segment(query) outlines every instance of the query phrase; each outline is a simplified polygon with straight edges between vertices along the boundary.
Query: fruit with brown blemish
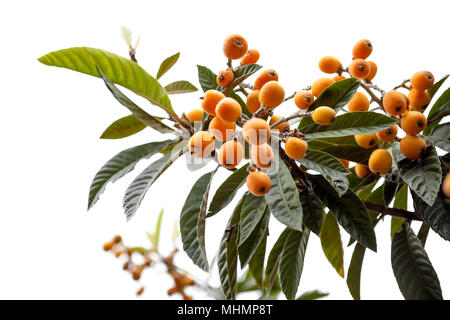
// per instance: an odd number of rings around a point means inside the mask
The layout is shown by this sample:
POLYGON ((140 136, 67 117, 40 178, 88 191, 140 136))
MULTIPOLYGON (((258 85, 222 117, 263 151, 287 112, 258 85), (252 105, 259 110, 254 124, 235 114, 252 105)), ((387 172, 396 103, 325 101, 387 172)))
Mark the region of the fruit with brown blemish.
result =
POLYGON ((336 114, 335 110, 327 106, 323 106, 316 108, 313 112, 312 116, 312 120, 317 124, 325 126, 331 125, 336 119, 336 114))
POLYGON ((407 109, 407 102, 403 94, 397 91, 393 90, 391 90, 384 95, 382 101, 384 109, 390 114, 393 115, 400 115, 404 113, 407 109))
POLYGON ((225 40, 223 44, 223 51, 225 56, 229 59, 233 60, 242 58, 248 50, 248 45, 246 39, 240 35, 236 34, 233 34, 228 36, 225 40))
POLYGON ((199 131, 193 135, 190 139, 189 144, 189 150, 194 157, 203 158, 211 154, 214 148, 214 136, 208 132, 204 131, 199 131))
POLYGON ((434 77, 432 73, 428 71, 422 71, 415 73, 410 79, 410 83, 413 88, 419 90, 426 90, 430 88, 431 88, 434 83, 434 77))
POLYGON ((368 149, 372 148, 377 145, 378 139, 377 135, 374 133, 375 134, 371 134, 355 135, 354 137, 355 141, 359 146, 363 148, 368 149))
POLYGON ((385 142, 390 142, 394 141, 397 135, 398 131, 398 127, 395 123, 394 125, 386 129, 380 131, 376 133, 377 138, 382 141, 385 142))
POLYGON ((364 39, 359 41, 355 44, 353 48, 352 53, 354 59, 365 59, 370 56, 371 53, 373 49, 372 42, 366 39, 364 39))
POLYGON ((325 56, 320 59, 318 64, 319 68, 322 72, 330 74, 339 72, 342 69, 342 65, 340 61, 336 58, 332 56, 325 56))
POLYGON ((403 155, 407 158, 411 160, 416 160, 420 158, 423 154, 425 154, 427 147, 426 143, 424 139, 418 136, 412 136, 408 135, 401 139, 400 144, 400 150, 403 155))
POLYGON ((402 117, 400 123, 402 130, 408 135, 412 136, 416 135, 426 128, 427 124, 427 120, 425 116, 420 112, 416 111, 412 111, 405 113, 402 117))
POLYGON ((227 87, 225 86, 227 86, 233 81, 234 77, 233 71, 229 68, 228 69, 220 71, 217 76, 216 81, 219 86, 227 87))
POLYGON ((253 171, 247 176, 246 180, 246 184, 249 191, 251 193, 257 196, 262 196, 269 192, 271 186, 271 182, 269 177, 266 173, 259 171, 253 171))
POLYGON ((368 62, 362 59, 354 59, 351 63, 348 69, 349 69, 349 73, 355 78, 359 79, 363 79, 367 77, 369 75, 370 71, 370 66, 368 62))
POLYGON ((306 110, 309 108, 314 101, 314 95, 310 92, 306 90, 300 90, 295 94, 294 98, 294 102, 295 104, 299 109, 306 110))
POLYGON ((264 84, 265 84, 270 81, 278 81, 279 77, 277 72, 276 71, 272 69, 268 69, 261 72, 257 77, 254 83, 253 88, 255 90, 260 90, 264 84))

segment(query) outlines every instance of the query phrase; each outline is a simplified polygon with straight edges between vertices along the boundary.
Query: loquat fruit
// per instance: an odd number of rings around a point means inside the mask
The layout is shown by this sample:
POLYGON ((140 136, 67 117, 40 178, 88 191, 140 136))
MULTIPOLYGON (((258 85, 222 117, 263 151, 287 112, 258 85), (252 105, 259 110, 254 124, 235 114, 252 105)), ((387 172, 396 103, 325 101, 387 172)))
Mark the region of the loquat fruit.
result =
POLYGON ((348 104, 348 109, 350 112, 361 111, 367 111, 369 110, 370 102, 366 95, 360 92, 356 92, 348 104))
POLYGON ((215 111, 216 107, 220 100, 221 100, 226 97, 223 93, 217 90, 207 90, 202 101, 201 108, 202 106, 203 111, 210 115, 214 116, 216 115, 215 111))
POLYGON ((319 68, 322 72, 330 74, 335 73, 342 69, 342 65, 340 61, 336 58, 332 56, 325 56, 318 61, 319 68))
POLYGON ((367 77, 369 75, 370 71, 370 66, 368 62, 362 59, 354 59, 351 63, 348 69, 349 69, 349 73, 355 78, 359 79, 363 79, 367 77))
POLYGON ((111 250, 113 246, 113 242, 106 242, 103 246, 103 250, 105 251, 109 251, 111 250))
POLYGON ((384 149, 377 149, 372 152, 372 153, 369 159, 369 167, 370 171, 376 174, 380 174, 382 175, 386 174, 391 170, 392 164, 392 157, 390 153, 386 150, 384 149))
POLYGON ((371 53, 373 49, 372 42, 366 39, 364 39, 359 41, 355 44, 353 48, 352 53, 354 59, 365 59, 370 56, 371 53))
POLYGON ((364 134, 362 135, 355 135, 354 138, 356 143, 361 147, 367 149, 373 148, 377 143, 378 141, 377 135, 375 134, 364 134))
POLYGON ((330 125, 336 120, 336 114, 335 110, 327 106, 321 106, 314 110, 312 116, 312 120, 317 124, 325 126, 330 125))
POLYGON ((405 113, 402 117, 400 123, 402 130, 408 135, 414 136, 415 135, 419 133, 423 130, 424 130, 427 124, 427 120, 425 116, 420 112, 416 111, 412 111, 405 113))
POLYGON ((118 244, 122 242, 122 237, 120 235, 116 235, 112 240, 112 241, 114 244, 118 244))
POLYGON ((345 168, 349 168, 349 161, 344 159, 338 159, 345 168))
POLYGON ((366 77, 365 80, 370 81, 374 78, 377 72, 377 66, 375 62, 371 61, 367 61, 367 62, 369 65, 369 73, 366 77))
POLYGON ((411 107, 416 110, 423 112, 426 108, 430 102, 431 100, 430 96, 428 92, 424 90, 419 90, 414 88, 412 89, 411 89, 408 95, 408 98, 410 102, 411 107))
POLYGON ((218 155, 218 161, 221 166, 228 168, 233 168, 237 166, 242 160, 244 156, 244 148, 240 142, 235 139, 224 143, 219 150, 218 155))
POLYGON ((311 91, 314 96, 317 97, 327 88, 336 81, 332 80, 334 79, 324 77, 322 78, 320 78, 314 81, 311 87, 311 91))
MULTIPOLYGON (((290 129, 290 127, 289 122, 285 121, 287 122, 282 122, 280 123, 272 129, 277 130, 281 131, 279 132, 289 131, 290 129)), ((269 123, 270 126, 281 120, 283 117, 279 115, 273 115, 270 120, 269 123)))
POLYGON ((266 83, 265 83, 261 89, 260 88, 259 96, 259 100, 261 104, 269 108, 274 108, 281 104, 284 100, 285 92, 282 86, 276 81, 270 81, 266 83))
POLYGON ((337 75, 332 78, 332 79, 336 82, 346 79, 346 77, 342 75, 337 75))
POLYGON ((260 168, 265 169, 263 168, 268 168, 272 165, 273 159, 273 153, 271 147, 267 144, 263 144, 259 145, 252 145, 250 151, 250 156, 253 163, 260 168))
POLYGON ((207 156, 210 155, 214 148, 214 136, 209 133, 205 131, 200 131, 196 133, 190 138, 189 145, 189 149, 191 153, 194 157, 202 158, 207 156))
POLYGON ((366 166, 362 164, 358 163, 356 163, 355 167, 355 171, 356 175, 361 179, 364 179, 370 172, 369 168, 366 166))
POLYGON ((302 139, 295 137, 290 137, 285 143, 285 151, 288 157, 292 159, 298 160, 303 159, 306 154, 308 147, 308 145, 306 141, 302 139))
POLYGON ((308 109, 313 102, 314 102, 314 95, 310 92, 305 90, 301 90, 297 92, 294 97, 294 102, 298 108, 304 110, 308 109))
POLYGON ((449 172, 444 179, 443 183, 442 184, 442 190, 446 197, 450 198, 450 172, 449 172))
POLYGON ((259 101, 259 94, 260 90, 252 90, 248 95, 246 101, 247 108, 251 114, 255 113, 261 106, 260 102, 259 101))
POLYGON ((394 115, 400 115, 404 113, 407 109, 407 102, 403 94, 397 91, 393 90, 391 90, 384 95, 382 99, 383 106, 384 108, 389 114, 394 115))
POLYGON ((430 88, 431 88, 434 83, 434 77, 432 73, 428 71, 422 71, 415 73, 410 79, 410 83, 413 88, 419 90, 426 90, 430 88))
POLYGON ((193 109, 195 110, 191 110, 187 115, 188 118, 190 122, 201 122, 204 114, 202 109, 193 109))
POLYGON ((224 121, 217 117, 214 117, 211 121, 209 125, 209 130, 214 137, 219 141, 225 141, 229 139, 234 135, 236 128, 236 123, 234 122, 230 122, 224 121))
POLYGON ((242 66, 250 64, 255 64, 259 60, 260 54, 258 50, 254 49, 251 49, 247 51, 247 52, 242 58, 240 63, 242 66))
POLYGON ((223 51, 225 56, 229 59, 233 60, 242 58, 244 56, 248 49, 248 45, 246 39, 240 35, 236 34, 232 34, 227 37, 224 42, 223 47, 223 51))
POLYGON ((269 176, 263 172, 259 171, 253 171, 247 176, 246 180, 246 184, 249 191, 251 193, 257 196, 262 196, 266 194, 270 189, 271 185, 271 182, 269 176))
POLYGON ((255 145, 266 143, 269 139, 271 134, 271 130, 269 124, 264 119, 258 118, 252 118, 245 123, 242 128, 242 133, 245 140, 249 143, 255 145))
POLYGON ((239 103, 234 99, 229 97, 225 97, 227 98, 224 98, 217 104, 215 112, 217 117, 224 121, 230 122, 234 122, 239 119, 240 116, 242 112, 242 109, 239 103))
POLYGON ((394 141, 397 135, 398 130, 398 126, 395 124, 394 125, 384 130, 382 130, 376 133, 377 138, 382 141, 385 142, 390 142, 394 141))
POLYGON ((261 72, 257 77, 254 83, 253 88, 255 90, 260 90, 264 84, 270 81, 278 81, 279 77, 277 72, 276 71, 272 69, 268 69, 261 72))
POLYGON ((426 151, 427 147, 426 143, 424 139, 418 136, 412 136, 408 135, 401 139, 400 144, 400 150, 405 157, 412 160, 416 160, 420 158, 426 151))
POLYGON ((219 86, 221 86, 225 87, 230 84, 233 80, 234 79, 234 75, 231 69, 229 67, 228 69, 220 71, 217 76, 216 81, 219 86))

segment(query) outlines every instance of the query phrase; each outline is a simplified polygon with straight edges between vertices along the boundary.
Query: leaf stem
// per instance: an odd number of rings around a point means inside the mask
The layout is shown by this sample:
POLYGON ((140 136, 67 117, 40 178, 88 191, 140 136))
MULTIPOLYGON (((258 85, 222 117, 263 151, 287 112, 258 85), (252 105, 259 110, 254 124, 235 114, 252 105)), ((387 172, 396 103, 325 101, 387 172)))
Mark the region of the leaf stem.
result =
POLYGON ((364 204, 366 208, 372 211, 378 212, 382 214, 383 215, 388 215, 402 218, 410 220, 423 221, 422 217, 420 217, 420 215, 415 212, 413 212, 401 209, 387 207, 382 205, 375 204, 370 202, 364 201, 364 204))

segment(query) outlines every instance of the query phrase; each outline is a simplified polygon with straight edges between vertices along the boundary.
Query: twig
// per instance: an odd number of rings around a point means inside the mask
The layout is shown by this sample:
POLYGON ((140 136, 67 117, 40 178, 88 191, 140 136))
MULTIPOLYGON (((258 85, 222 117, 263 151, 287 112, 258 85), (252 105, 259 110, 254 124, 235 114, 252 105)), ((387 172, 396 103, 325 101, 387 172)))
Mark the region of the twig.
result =
POLYGON ((294 92, 293 94, 285 98, 283 102, 287 101, 295 97, 295 96, 297 92, 294 92))
POLYGON ((395 90, 399 88, 404 88, 409 90, 412 89, 408 86, 406 84, 410 82, 410 79, 405 79, 401 84, 394 87, 393 90, 395 90))
POLYGON ((240 84, 241 87, 253 90, 253 86, 249 84, 243 83, 240 84))
POLYGON ((372 211, 378 212, 384 215, 388 215, 402 218, 406 219, 419 221, 423 221, 423 220, 420 216, 420 215, 415 212, 413 212, 401 209, 393 208, 386 207, 382 205, 378 205, 370 202, 364 201, 364 204, 366 208, 372 211))
POLYGON ((238 89, 235 90, 237 91, 239 91, 242 92, 247 98, 248 94, 248 93, 242 85, 241 86, 240 84, 238 89))
POLYGON ((362 82, 360 82, 360 86, 370 95, 371 99, 377 103, 382 109, 384 112, 384 108, 382 104, 382 100, 374 94, 370 88, 365 84, 362 82))
POLYGON ((310 117, 312 114, 312 112, 307 112, 305 113, 301 111, 298 111, 296 112, 290 116, 281 119, 270 126, 271 129, 275 127, 281 123, 297 118, 310 117))

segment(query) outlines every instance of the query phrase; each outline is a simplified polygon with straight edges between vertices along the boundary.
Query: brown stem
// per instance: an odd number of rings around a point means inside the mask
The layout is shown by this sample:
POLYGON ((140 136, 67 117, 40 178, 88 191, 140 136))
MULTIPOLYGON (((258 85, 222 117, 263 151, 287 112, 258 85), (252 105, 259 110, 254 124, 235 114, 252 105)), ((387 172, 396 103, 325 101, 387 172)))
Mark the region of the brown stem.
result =
POLYGON ((291 120, 296 118, 309 117, 312 115, 312 112, 302 113, 304 112, 297 112, 288 117, 284 118, 281 119, 270 126, 271 129, 275 127, 281 123, 291 120))
POLYGON ((376 96, 368 86, 362 82, 360 82, 360 86, 370 95, 371 99, 377 103, 382 109, 383 111, 384 109, 384 108, 382 104, 382 100, 376 96))
POLYGON ((413 212, 401 209, 385 207, 386 206, 375 204, 370 202, 364 201, 364 204, 366 208, 372 211, 378 212, 384 215, 388 215, 402 218, 410 220, 423 221, 423 220, 420 216, 420 215, 415 212, 413 212))

